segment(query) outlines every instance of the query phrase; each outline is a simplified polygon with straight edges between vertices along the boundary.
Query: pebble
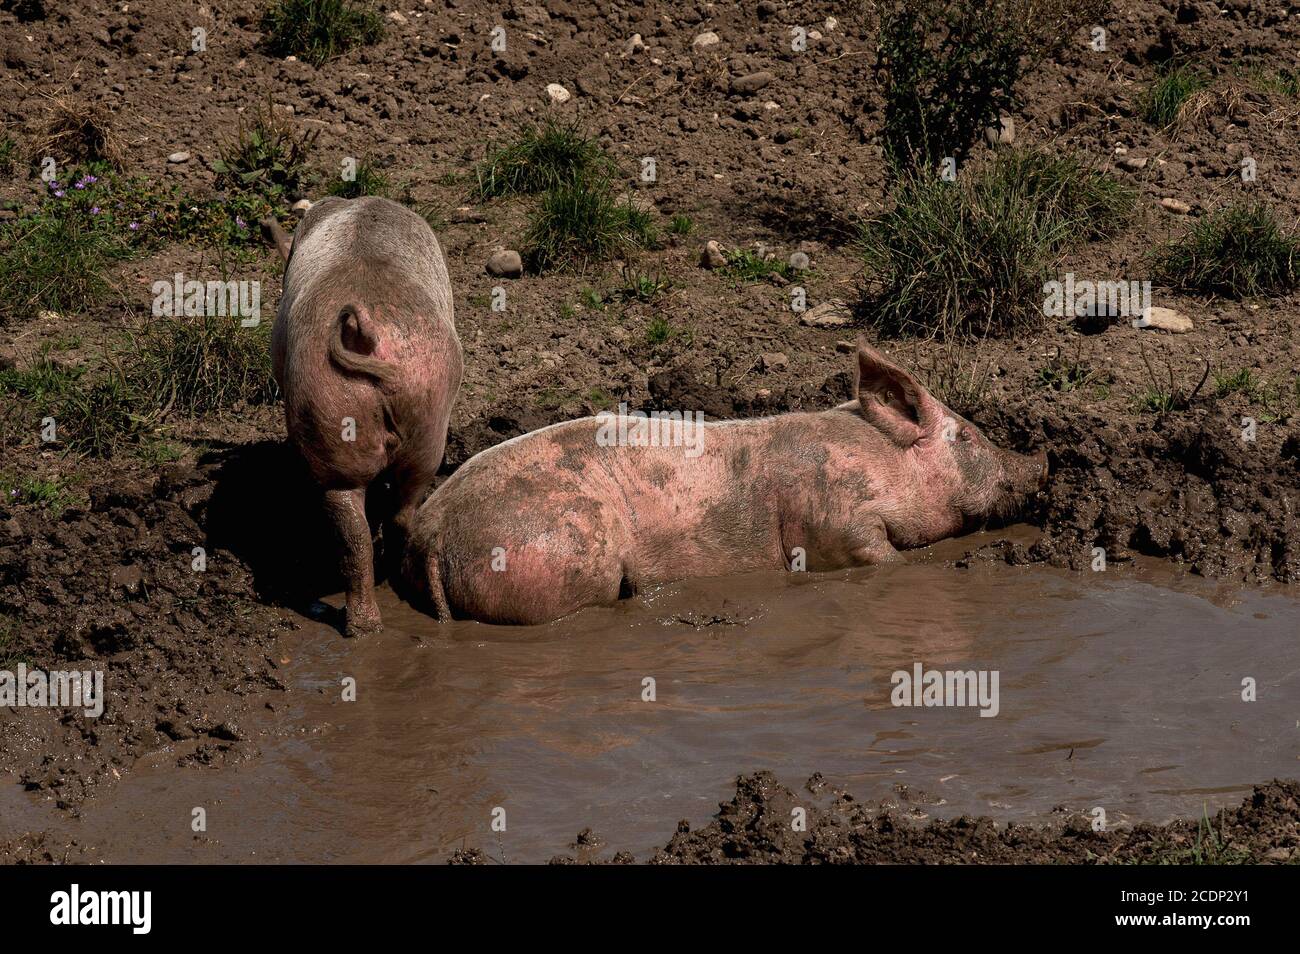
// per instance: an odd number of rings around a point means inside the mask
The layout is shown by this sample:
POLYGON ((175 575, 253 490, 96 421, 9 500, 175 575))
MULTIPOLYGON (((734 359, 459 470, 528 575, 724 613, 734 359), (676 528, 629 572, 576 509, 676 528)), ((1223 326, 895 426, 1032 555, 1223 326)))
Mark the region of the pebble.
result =
POLYGON ((403 25, 408 22, 406 17, 401 13, 397 11, 392 11, 387 14, 387 18, 395 24, 403 25))
POLYGON ((517 278, 522 277, 523 267, 520 252, 513 250, 504 249, 494 252, 488 259, 486 265, 487 273, 496 277, 517 278))
POLYGON ((762 71, 732 78, 730 83, 731 93, 752 94, 764 88, 774 80, 774 75, 766 71, 762 71))
POLYGON ((631 55, 645 51, 646 46, 640 33, 634 33, 629 39, 625 45, 624 50, 626 55, 631 55))
POLYGON ((572 94, 562 85, 555 83, 551 83, 546 86, 546 93, 553 102, 558 104, 566 102, 570 99, 572 94))
POLYGON ((187 162, 191 158, 191 154, 187 151, 181 151, 170 154, 167 158, 168 163, 178 164, 187 162))
POLYGON ((1140 170, 1146 167, 1148 161, 1148 157, 1135 157, 1126 155, 1117 160, 1117 165, 1123 168, 1134 171, 1140 170))
POLYGON ((718 242, 710 239, 705 245, 702 251, 700 264, 703 268, 716 269, 724 267, 727 263, 724 255, 718 242))
POLYGON ((1147 315, 1134 321, 1134 327, 1146 329, 1154 329, 1176 334, 1189 333, 1193 328, 1193 324, 1190 318, 1177 310, 1169 308, 1153 306, 1148 311, 1147 315))
POLYGON ((818 328, 841 328, 851 325, 853 321, 853 315, 847 304, 841 299, 831 299, 816 306, 804 312, 799 318, 800 324, 818 328))
POLYGON ((775 353, 765 353, 761 355, 761 363, 764 371, 780 371, 786 369, 789 363, 789 357, 784 353, 777 352, 775 353))
POLYGON ((1162 207, 1176 214, 1185 215, 1191 212, 1191 205, 1171 197, 1161 198, 1160 203, 1162 207))
POLYGON ((692 48, 696 50, 703 49, 718 44, 720 41, 718 34, 712 31, 706 31, 696 36, 692 42, 692 48))
POLYGON ((300 199, 291 206, 291 211, 300 216, 304 215, 312 206, 312 202, 307 199, 300 199))
POLYGON ((999 117, 998 123, 985 129, 985 140, 991 145, 1009 145, 1015 143, 1015 130, 1014 117, 1004 115, 999 117))

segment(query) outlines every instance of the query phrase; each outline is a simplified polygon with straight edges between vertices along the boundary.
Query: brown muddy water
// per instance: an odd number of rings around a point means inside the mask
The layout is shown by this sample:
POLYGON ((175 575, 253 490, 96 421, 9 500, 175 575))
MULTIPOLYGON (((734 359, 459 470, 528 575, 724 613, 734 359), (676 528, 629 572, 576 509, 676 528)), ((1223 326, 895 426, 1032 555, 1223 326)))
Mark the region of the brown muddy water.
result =
POLYGON ((767 767, 797 791, 814 771, 863 800, 900 804, 918 817, 984 813, 998 820, 1051 822, 1056 806, 1084 813, 1103 806, 1110 825, 1195 816, 1238 801, 1254 782, 1300 774, 1300 599, 1176 578, 1165 566, 1082 574, 1032 567, 942 565, 981 541, 969 537, 932 548, 905 565, 821 575, 762 575, 671 584, 622 604, 535 628, 438 625, 383 591, 384 634, 356 641, 311 621, 281 644, 288 692, 244 725, 260 755, 222 768, 176 768, 176 751, 153 755, 70 819, 11 787, 0 789, 0 829, 46 829, 75 838, 111 862, 440 862, 459 847, 480 847, 498 861, 533 862, 570 852, 576 833, 589 826, 605 844, 598 854, 627 849, 643 859, 666 842, 679 818, 700 826, 733 791, 735 775, 767 767), (984 719, 976 708, 901 708, 890 705, 892 671, 925 668, 998 670, 1000 712, 984 719), (191 832, 193 808, 207 810, 207 833, 191 832), (1240 698, 1246 676, 1258 683, 1258 702, 1240 698), (356 679, 356 702, 342 701, 343 678, 356 679), (504 809, 506 832, 492 831, 493 810, 504 809), (643 701, 646 678, 654 679, 656 701, 643 701))

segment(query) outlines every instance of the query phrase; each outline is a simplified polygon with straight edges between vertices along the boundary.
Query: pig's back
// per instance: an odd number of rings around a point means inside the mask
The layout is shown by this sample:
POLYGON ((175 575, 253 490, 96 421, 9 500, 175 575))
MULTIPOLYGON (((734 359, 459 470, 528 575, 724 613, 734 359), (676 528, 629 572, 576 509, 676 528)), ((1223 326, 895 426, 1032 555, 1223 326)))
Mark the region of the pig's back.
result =
POLYGON ((291 306, 296 299, 329 300, 353 297, 401 304, 401 311, 420 313, 453 323, 451 287, 445 262, 438 240, 425 220, 399 203, 377 197, 364 197, 356 200, 326 199, 311 207, 295 235, 293 250, 286 275, 284 300, 291 306))

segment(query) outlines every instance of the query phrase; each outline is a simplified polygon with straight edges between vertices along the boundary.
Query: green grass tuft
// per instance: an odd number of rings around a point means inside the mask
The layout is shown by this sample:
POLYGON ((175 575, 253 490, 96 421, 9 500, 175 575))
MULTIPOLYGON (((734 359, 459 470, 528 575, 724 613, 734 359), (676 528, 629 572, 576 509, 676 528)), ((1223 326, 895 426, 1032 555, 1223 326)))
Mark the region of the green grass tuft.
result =
POLYGON ((293 55, 317 67, 357 46, 375 44, 383 35, 384 27, 380 15, 367 4, 359 4, 344 0, 275 0, 263 17, 261 25, 267 51, 278 56, 293 55))
POLYGON ((309 181, 308 158, 320 131, 299 134, 289 120, 277 117, 270 99, 264 104, 260 104, 250 116, 241 116, 235 138, 218 145, 219 158, 213 162, 218 187, 257 192, 272 199, 279 200, 289 197, 309 181))
POLYGON ((1237 298, 1259 295, 1281 295, 1295 289, 1300 282, 1300 239, 1293 230, 1285 232, 1273 210, 1261 203, 1237 202, 1199 219, 1185 235, 1155 252, 1156 272, 1160 280, 1179 290, 1222 295, 1237 298))
POLYGON ((590 264, 630 254, 639 249, 653 247, 656 237, 650 213, 635 207, 629 197, 617 198, 607 180, 596 183, 579 183, 559 186, 544 193, 531 219, 525 242, 527 261, 531 270, 538 272, 585 269, 590 264))
POLYGON ((531 195, 580 183, 595 183, 614 175, 615 165, 595 139, 583 135, 576 125, 566 125, 547 118, 541 125, 523 127, 514 141, 494 148, 476 170, 476 196, 481 199, 515 195, 531 195))
POLYGON ((1135 200, 1132 192, 1074 159, 1049 157, 1040 153, 1008 150, 954 184, 924 172, 901 176, 895 186, 893 207, 864 225, 860 242, 872 284, 863 300, 864 313, 883 333, 933 336, 1001 334, 1029 327, 1042 320, 1042 287, 1060 251, 1070 242, 1115 233, 1130 217, 1135 200))
POLYGON ((1192 96, 1210 85, 1210 79, 1202 70, 1184 63, 1173 63, 1161 69, 1156 79, 1146 93, 1142 108, 1146 121, 1163 128, 1171 126, 1179 121, 1184 106, 1192 96))

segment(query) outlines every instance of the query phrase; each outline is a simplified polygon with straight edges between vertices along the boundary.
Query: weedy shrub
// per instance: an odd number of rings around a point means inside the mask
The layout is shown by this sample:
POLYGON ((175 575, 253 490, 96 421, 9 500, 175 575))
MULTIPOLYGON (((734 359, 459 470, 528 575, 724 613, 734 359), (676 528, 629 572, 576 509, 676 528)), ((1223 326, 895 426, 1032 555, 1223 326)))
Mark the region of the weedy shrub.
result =
POLYGON ((1237 298, 1259 295, 1280 295, 1295 289, 1300 282, 1300 237, 1284 229, 1273 210, 1264 204, 1239 201, 1201 218, 1180 238, 1157 250, 1155 258, 1157 278, 1169 285, 1183 291, 1217 294, 1237 298))
POLYGON ((628 255, 639 249, 652 247, 657 241, 650 213, 634 206, 629 197, 616 198, 611 184, 606 179, 595 183, 583 182, 557 186, 544 194, 531 218, 525 241, 527 262, 532 271, 582 270, 592 263, 628 255))
POLYGON ((595 139, 585 136, 575 124, 562 124, 548 118, 539 126, 525 125, 512 142, 495 147, 475 171, 477 198, 484 199, 513 195, 530 195, 584 182, 598 183, 615 173, 615 164, 595 139))
POLYGON ((888 0, 881 6, 878 45, 878 78, 885 98, 884 150, 895 172, 936 165, 947 156, 963 162, 981 133, 1014 104, 1014 88, 1023 71, 1054 52, 1077 28, 1101 22, 1107 0, 987 0, 978 4, 958 0, 888 0))
POLYGON ((1210 78, 1204 71, 1190 64, 1179 62, 1172 62, 1160 68, 1156 79, 1146 93, 1142 105, 1143 115, 1147 121, 1162 128, 1171 126, 1179 122, 1186 107, 1195 94, 1210 86, 1210 78))
POLYGON ((947 182, 927 171, 905 174, 895 185, 892 208, 864 224, 859 240, 871 280, 863 300, 863 313, 884 333, 935 336, 1005 334, 1041 321, 1042 286, 1061 249, 1072 240, 1113 233, 1131 214, 1134 199, 1130 191, 1074 160, 1008 150, 957 182, 947 182))
POLYGON ((276 0, 265 12, 261 23, 266 51, 278 56, 293 55, 317 67, 353 48, 378 42, 383 36, 383 22, 379 14, 367 4, 359 4, 344 0, 276 0))
POLYGON ((71 169, 69 179, 51 181, 40 205, 31 213, 0 226, 0 317, 10 319, 42 309, 61 311, 87 309, 102 300, 111 288, 107 275, 109 266, 130 256, 139 239, 140 221, 129 221, 111 206, 100 176, 71 169))
POLYGON ((83 369, 70 369, 58 366, 43 355, 27 369, 10 369, 0 373, 0 391, 21 399, 39 416, 53 418, 55 443, 71 450, 100 457, 110 457, 123 448, 132 444, 146 426, 149 415, 140 413, 144 405, 140 394, 119 367, 111 366, 98 376, 88 376, 83 369))
POLYGON ((219 158, 213 162, 217 186, 256 191, 273 200, 279 201, 298 190, 311 177, 306 162, 320 131, 300 133, 295 130, 290 120, 277 117, 269 100, 258 106, 251 116, 241 116, 236 137, 218 146, 219 158))

